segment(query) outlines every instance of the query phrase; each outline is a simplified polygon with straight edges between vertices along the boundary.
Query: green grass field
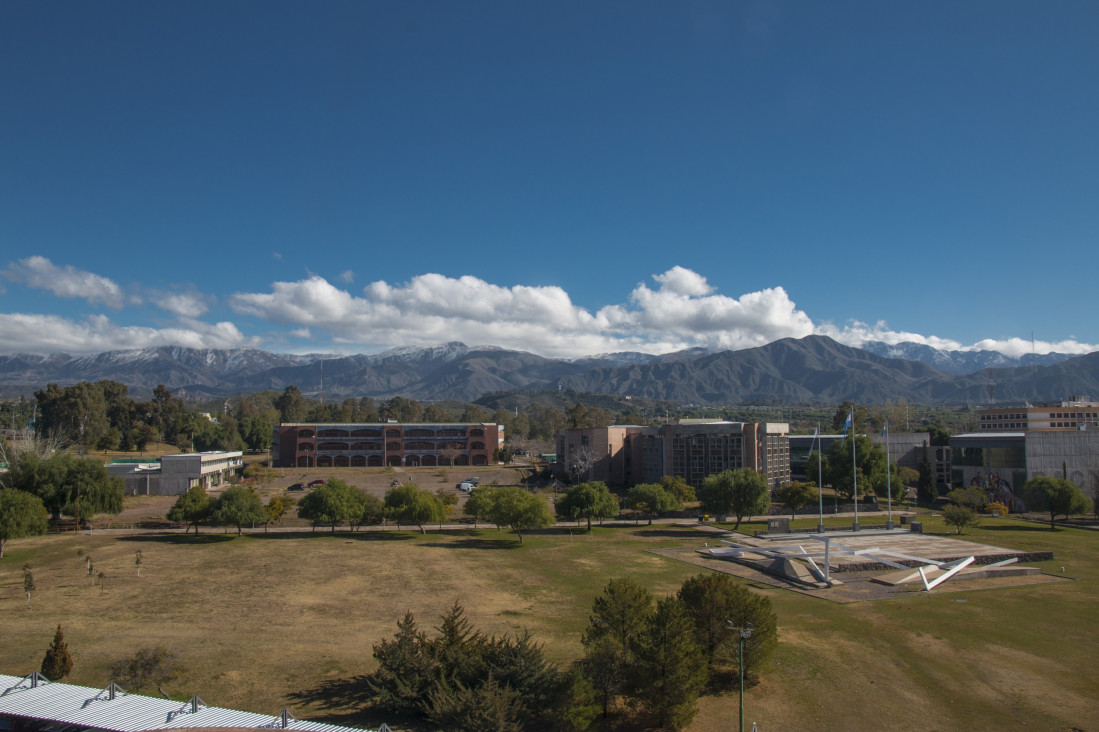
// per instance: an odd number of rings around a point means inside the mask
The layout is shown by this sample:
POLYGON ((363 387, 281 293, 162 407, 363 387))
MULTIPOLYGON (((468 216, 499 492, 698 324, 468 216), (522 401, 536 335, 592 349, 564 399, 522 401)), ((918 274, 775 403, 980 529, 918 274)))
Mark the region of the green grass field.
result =
MULTIPOLYGON (((273 714, 289 706, 296 716, 345 723, 400 723, 360 711, 343 696, 347 680, 372 669, 371 644, 390 635, 407 609, 427 628, 455 601, 462 603, 475 627, 494 634, 529 628, 553 660, 565 662, 581 655, 580 637, 593 599, 611 576, 632 576, 659 596, 673 592, 700 568, 654 555, 648 549, 700 546, 707 538, 691 527, 642 525, 534 534, 520 548, 512 535, 492 529, 442 533, 257 533, 240 537, 209 530, 200 535, 54 535, 11 542, 0 565, 0 612, 3 618, 0 672, 20 675, 37 669, 57 623, 62 625, 76 664, 69 682, 105 687, 109 663, 144 646, 163 645, 178 654, 188 671, 167 690, 182 699, 196 693, 209 703, 273 714), (30 563, 37 587, 28 610, 23 592, 21 566, 30 563), (92 585, 79 551, 92 555, 96 572, 107 574, 104 586, 92 585), (137 576, 133 556, 143 551, 142 577, 137 576)), ((1093 622, 1099 576, 1099 533, 1074 528, 1057 531, 1013 519, 988 519, 961 538, 1019 549, 1052 551, 1056 558, 1042 569, 1079 581, 981 590, 914 593, 883 601, 840 604, 760 585, 757 589, 771 598, 779 617, 780 645, 759 685, 746 692, 746 720, 764 730, 1094 729, 1099 726, 1099 691, 1087 672, 1099 648, 1093 622)), ((693 730, 726 730, 736 725, 737 695, 732 689, 703 699, 693 730)), ((926 531, 954 534, 934 518, 924 518, 926 531)))

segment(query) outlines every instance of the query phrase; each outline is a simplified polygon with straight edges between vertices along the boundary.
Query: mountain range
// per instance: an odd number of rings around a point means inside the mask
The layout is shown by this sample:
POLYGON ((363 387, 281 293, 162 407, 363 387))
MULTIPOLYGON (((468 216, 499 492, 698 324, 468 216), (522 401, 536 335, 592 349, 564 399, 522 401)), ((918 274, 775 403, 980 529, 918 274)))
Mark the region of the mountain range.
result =
POLYGON ((168 347, 106 352, 89 356, 47 356, 17 355, 0 357, 0 389, 6 395, 29 394, 49 383, 67 384, 108 379, 126 384, 135 396, 144 398, 160 383, 184 398, 198 399, 297 386, 306 394, 323 394, 324 398, 405 396, 423 401, 450 399, 472 401, 489 392, 560 389, 651 398, 687 404, 802 403, 852 401, 875 404, 902 398, 922 404, 968 404, 1056 400, 1082 394, 1099 394, 1099 352, 1075 357, 1055 353, 1032 359, 1013 359, 995 352, 940 351, 918 344, 871 344, 865 349, 849 347, 821 335, 782 340, 758 348, 718 352, 696 349, 657 356, 627 352, 564 360, 493 347, 449 343, 429 348, 398 348, 377 355, 276 354, 254 349, 195 349, 168 347))

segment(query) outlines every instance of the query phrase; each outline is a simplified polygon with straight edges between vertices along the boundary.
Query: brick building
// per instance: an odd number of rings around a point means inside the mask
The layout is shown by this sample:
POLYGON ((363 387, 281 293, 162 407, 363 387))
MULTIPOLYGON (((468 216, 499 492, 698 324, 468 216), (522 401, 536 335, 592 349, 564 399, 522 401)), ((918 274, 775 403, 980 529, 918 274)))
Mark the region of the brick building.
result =
POLYGON ((766 475, 772 489, 790 481, 789 426, 784 423, 747 423, 706 420, 684 420, 679 423, 653 427, 619 425, 601 428, 561 430, 557 439, 557 470, 564 477, 582 480, 600 480, 614 487, 629 487, 636 484, 657 482, 665 475, 678 475, 697 488, 707 476, 728 469, 751 468, 766 475), (584 470, 576 471, 577 464, 584 465, 584 470))
POLYGON ((467 465, 487 465, 492 462, 496 450, 503 444, 503 426, 491 423, 441 424, 415 423, 407 424, 388 422, 384 423, 286 423, 275 427, 271 450, 273 465, 279 467, 357 467, 467 465))

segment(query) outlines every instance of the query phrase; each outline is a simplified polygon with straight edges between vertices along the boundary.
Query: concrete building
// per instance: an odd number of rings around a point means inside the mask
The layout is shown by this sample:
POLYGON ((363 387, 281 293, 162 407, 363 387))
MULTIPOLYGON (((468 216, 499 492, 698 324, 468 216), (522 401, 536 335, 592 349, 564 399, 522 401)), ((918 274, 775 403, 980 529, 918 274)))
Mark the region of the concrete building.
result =
POLYGON ((243 467, 242 453, 238 451, 189 453, 162 456, 157 463, 113 463, 107 466, 108 473, 122 478, 126 495, 181 495, 194 486, 200 486, 208 490, 225 484, 233 472, 243 467))
POLYGON ((191 453, 161 456, 161 484, 165 495, 181 495, 192 487, 199 486, 207 490, 223 485, 233 471, 243 467, 242 453, 239 451, 215 452, 191 453))
POLYGON ((655 427, 621 425, 599 428, 561 430, 557 439, 557 467, 560 476, 576 480, 599 480, 619 489, 637 484, 657 482, 665 475, 678 475, 697 488, 707 476, 728 469, 751 468, 765 474, 773 488, 790 481, 789 426, 784 423, 747 423, 706 420, 684 420, 678 423, 655 427))
POLYGON ((504 427, 493 423, 450 423, 442 424, 385 422, 381 423, 287 423, 275 427, 271 450, 273 467, 371 467, 393 466, 487 465, 492 462, 497 449, 504 444, 504 427))
POLYGON ((1074 397, 1064 401, 1046 403, 1034 406, 1029 405, 989 408, 978 410, 979 431, 983 432, 1034 431, 1059 431, 1099 429, 1099 402, 1090 401, 1087 397, 1074 397))
POLYGON ((827 434, 823 435, 789 435, 791 470, 791 480, 798 481, 808 481, 808 460, 811 453, 821 449, 826 455, 835 442, 844 440, 844 434, 827 434))
POLYGON ((985 489, 990 498, 1004 501, 1010 508, 1026 480, 1038 476, 1066 477, 1091 496, 1099 485, 1099 430, 1041 430, 1030 432, 971 433, 951 436, 951 487, 977 486, 985 489))

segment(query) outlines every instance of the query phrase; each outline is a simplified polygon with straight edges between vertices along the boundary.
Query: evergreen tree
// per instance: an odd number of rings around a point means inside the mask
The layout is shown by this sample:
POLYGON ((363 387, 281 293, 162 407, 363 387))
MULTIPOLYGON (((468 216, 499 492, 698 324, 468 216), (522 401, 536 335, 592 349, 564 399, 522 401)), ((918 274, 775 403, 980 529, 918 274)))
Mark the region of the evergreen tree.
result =
POLYGON ((917 488, 919 499, 929 503, 937 497, 937 492, 934 479, 928 444, 925 442, 922 447, 922 455, 919 464, 919 480, 917 488))
POLYGON ((599 696, 605 718, 613 698, 629 692, 629 670, 635 663, 635 648, 646 626, 652 606, 652 598, 649 592, 632 580, 624 578, 615 578, 609 581, 602 594, 594 600, 590 622, 582 637, 585 653, 581 668, 599 696))
POLYGON ((375 704, 383 709, 404 713, 416 713, 421 700, 426 696, 431 682, 436 675, 437 666, 429 649, 427 639, 419 629, 412 613, 407 612, 402 620, 397 623, 398 629, 393 639, 381 641, 373 646, 373 655, 378 664, 378 669, 367 677, 366 684, 368 694, 375 704))
POLYGON ((73 660, 69 651, 60 625, 58 625, 55 635, 44 657, 41 668, 41 672, 44 676, 52 681, 59 681, 71 672, 73 665, 73 660))
POLYGON ((752 592, 744 586, 733 581, 728 575, 715 573, 702 573, 686 580, 677 594, 693 623, 695 637, 711 666, 722 664, 737 665, 738 635, 727 627, 730 622, 736 627, 746 627, 749 622, 753 625, 752 637, 745 644, 744 654, 745 676, 752 676, 777 646, 777 619, 769 599, 752 592))
POLYGON ((694 627, 681 602, 676 597, 668 597, 658 602, 656 608, 638 645, 635 672, 639 699, 644 707, 653 713, 662 728, 681 729, 691 722, 697 711, 697 700, 708 678, 706 660, 694 637, 694 627))

